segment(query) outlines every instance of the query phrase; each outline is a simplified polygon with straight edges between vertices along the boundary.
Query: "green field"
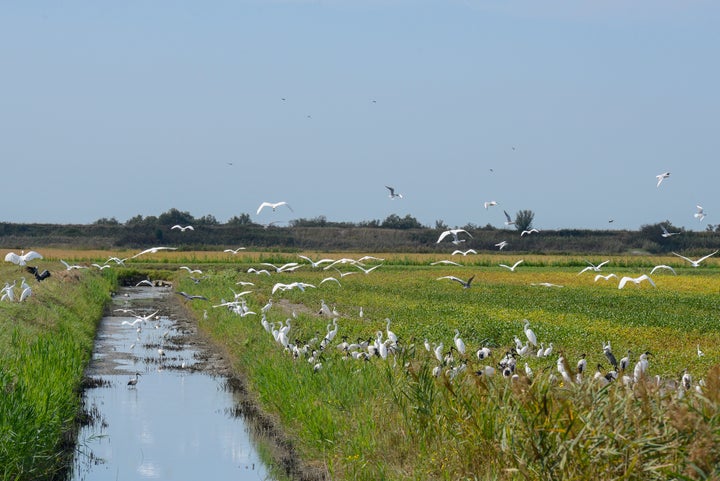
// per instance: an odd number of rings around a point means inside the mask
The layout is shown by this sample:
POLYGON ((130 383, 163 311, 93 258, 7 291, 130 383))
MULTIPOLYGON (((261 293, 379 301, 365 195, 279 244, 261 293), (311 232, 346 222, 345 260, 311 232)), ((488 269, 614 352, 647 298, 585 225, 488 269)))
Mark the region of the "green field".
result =
MULTIPOLYGON (((655 287, 645 282, 618 289, 618 279, 594 281, 596 272, 579 272, 588 265, 583 257, 500 254, 450 258, 463 266, 429 264, 451 256, 374 254, 384 260, 366 260, 364 268, 383 264, 368 274, 348 262, 334 269, 312 268, 295 254, 249 252, 234 256, 218 253, 174 252, 139 258, 124 271, 138 270, 150 276, 171 274, 177 290, 207 296, 211 301, 189 301, 202 329, 223 346, 265 410, 278 418, 306 462, 323 467, 333 480, 532 479, 708 479, 720 476, 719 408, 720 268, 714 258, 693 269, 680 258, 631 256, 587 259, 596 263, 609 260, 600 273, 637 277, 661 263, 673 267, 678 275, 664 269, 652 275, 655 287), (516 355, 516 378, 504 378, 498 365, 518 339, 524 344, 523 320, 528 320, 540 344, 553 347, 550 356, 516 355), (398 341, 366 359, 339 348, 338 344, 388 339, 388 322, 398 341), (630 368, 609 384, 592 379, 599 366, 603 376, 612 368, 602 350, 609 341, 618 360, 630 350, 630 368), (247 307, 258 314, 241 316, 225 307, 213 307, 247 289, 247 307), (273 328, 290 325, 284 348, 261 324, 261 309, 272 299, 266 318, 273 328), (645 377, 635 382, 632 371, 640 353, 651 352, 645 377), (262 262, 307 264, 292 272, 277 272, 262 262), (442 353, 454 358, 442 363, 424 347, 425 340, 433 347, 443 343, 442 353), (271 292, 276 283, 306 282, 314 286, 271 292), (441 276, 475 277, 469 290, 441 276), (451 349, 456 328, 467 348, 465 355, 451 349), (584 353, 588 364, 581 383, 576 380, 576 364, 584 353), (181 264, 204 270, 199 283, 193 282, 181 264), (684 370, 693 376, 689 390, 677 389, 684 370), (475 352, 483 346, 491 349, 490 359, 479 360, 475 352), (557 367, 561 355, 571 380, 564 380, 557 367), (525 261, 513 272, 499 266, 521 259, 525 261), (329 317, 320 313, 322 301, 338 313, 329 317), (271 270, 271 275, 247 273, 250 268, 271 270), (336 336, 322 348, 323 340, 336 326, 336 336), (525 363, 534 372, 527 377, 525 363), (329 275, 339 280, 322 282, 329 275)), ((43 261, 52 267, 60 257, 77 262, 103 261, 116 253, 49 252, 43 261)), ((5 327, 24 306, 0 307, 5 327)), ((310 258, 359 258, 362 254, 306 253, 310 258)), ((4 353, 15 348, 7 335, 1 339, 4 353)), ((102 278, 90 271, 80 274, 84 282, 102 278)), ((34 325, 27 315, 17 322, 34 325)), ((5 281, 18 273, 3 271, 5 281)), ((5 378, 14 372, 3 368, 5 378)))

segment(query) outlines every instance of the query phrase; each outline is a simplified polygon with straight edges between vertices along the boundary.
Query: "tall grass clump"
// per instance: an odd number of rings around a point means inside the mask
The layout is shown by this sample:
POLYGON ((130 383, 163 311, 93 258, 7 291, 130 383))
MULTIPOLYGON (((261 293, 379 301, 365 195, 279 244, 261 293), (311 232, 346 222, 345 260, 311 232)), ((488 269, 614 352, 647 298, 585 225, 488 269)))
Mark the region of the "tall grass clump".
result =
POLYGON ((33 286, 34 294, 22 303, 3 302, 0 307, 0 375, 0 480, 33 480, 56 479, 65 471, 72 456, 80 407, 80 385, 85 367, 90 358, 96 326, 108 301, 113 282, 112 275, 86 274, 58 275, 33 286))

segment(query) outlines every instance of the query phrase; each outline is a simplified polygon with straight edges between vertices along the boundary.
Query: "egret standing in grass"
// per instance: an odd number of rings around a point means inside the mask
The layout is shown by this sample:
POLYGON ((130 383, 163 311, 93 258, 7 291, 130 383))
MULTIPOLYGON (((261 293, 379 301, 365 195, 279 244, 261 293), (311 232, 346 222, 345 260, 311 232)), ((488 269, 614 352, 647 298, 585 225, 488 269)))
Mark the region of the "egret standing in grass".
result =
POLYGON ((463 340, 460 336, 459 330, 455 328, 455 331, 454 342, 457 349, 460 354, 464 355, 466 350, 466 346, 463 340))
POLYGON ((530 343, 531 344, 535 347, 537 347, 537 338, 533 330, 529 327, 530 323, 528 319, 524 320, 524 331, 527 338, 530 343))

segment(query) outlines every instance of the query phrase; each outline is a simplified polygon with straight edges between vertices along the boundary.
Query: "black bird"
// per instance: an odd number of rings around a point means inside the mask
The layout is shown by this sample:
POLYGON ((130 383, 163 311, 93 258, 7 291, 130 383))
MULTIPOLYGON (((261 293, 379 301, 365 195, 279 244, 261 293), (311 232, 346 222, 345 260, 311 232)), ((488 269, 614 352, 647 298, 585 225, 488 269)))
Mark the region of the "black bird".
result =
POLYGON ((50 272, 46 269, 41 272, 39 270, 37 266, 26 266, 26 270, 31 273, 33 274, 37 281, 41 281, 51 276, 50 272))

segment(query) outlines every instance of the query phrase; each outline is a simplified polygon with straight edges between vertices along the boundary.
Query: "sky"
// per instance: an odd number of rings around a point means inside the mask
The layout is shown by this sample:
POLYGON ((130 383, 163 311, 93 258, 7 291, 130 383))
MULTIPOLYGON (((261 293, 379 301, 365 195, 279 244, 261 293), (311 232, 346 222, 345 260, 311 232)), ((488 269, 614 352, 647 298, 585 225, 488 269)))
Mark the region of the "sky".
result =
POLYGON ((504 225, 504 211, 532 210, 537 229, 631 229, 666 221, 689 230, 705 230, 708 224, 720 224, 718 118, 720 111, 720 3, 712 1, 620 0, 222 0, 212 1, 128 0, 124 2, 0 0, 0 158, 2 162, 0 222, 88 224, 105 217, 124 222, 135 215, 156 216, 172 208, 224 222, 245 212, 258 223, 325 217, 328 221, 361 222, 410 215, 427 226, 504 225), (262 202, 288 202, 290 209, 256 211, 262 202), (404 198, 391 200, 386 186, 393 186, 404 198), (693 216, 700 204, 707 215, 701 222, 693 216), (656 174, 672 173, 658 188, 656 174), (500 205, 484 209, 486 200, 500 205))

